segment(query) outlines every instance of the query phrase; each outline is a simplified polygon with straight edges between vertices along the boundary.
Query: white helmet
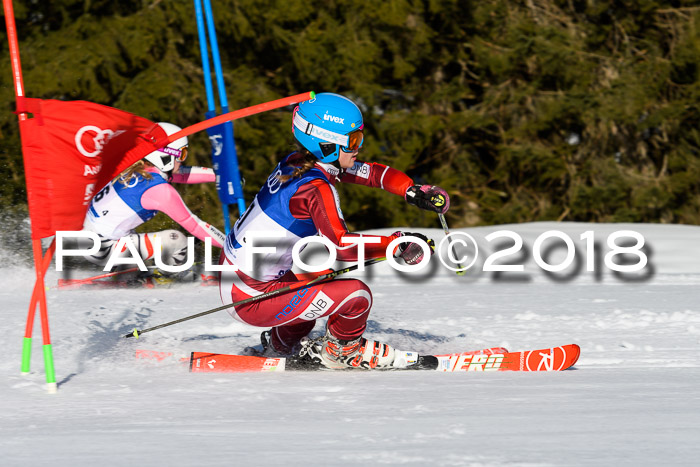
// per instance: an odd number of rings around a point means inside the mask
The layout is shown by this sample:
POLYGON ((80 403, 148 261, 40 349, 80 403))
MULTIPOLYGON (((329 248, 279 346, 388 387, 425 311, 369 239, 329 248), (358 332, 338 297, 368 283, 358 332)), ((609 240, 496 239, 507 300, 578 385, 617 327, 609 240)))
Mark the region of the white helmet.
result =
MULTIPOLYGON (((157 168, 163 172, 171 172, 174 168, 175 160, 184 161, 187 156, 188 139, 186 136, 176 140, 144 157, 147 161, 151 163, 157 168)), ((159 122, 158 125, 170 136, 182 130, 179 126, 165 122, 159 122)))

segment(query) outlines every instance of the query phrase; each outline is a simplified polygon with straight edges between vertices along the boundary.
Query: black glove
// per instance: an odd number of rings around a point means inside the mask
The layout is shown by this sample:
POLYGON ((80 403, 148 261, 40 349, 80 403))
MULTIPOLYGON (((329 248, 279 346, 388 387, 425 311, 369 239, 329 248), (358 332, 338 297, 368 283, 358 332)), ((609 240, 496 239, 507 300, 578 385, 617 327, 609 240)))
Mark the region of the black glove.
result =
MULTIPOLYGON (((423 260, 424 252, 420 244, 412 241, 406 241, 399 244, 394 253, 394 258, 402 258, 407 265, 414 265, 419 263, 423 260)), ((414 236, 426 242, 430 248, 430 254, 433 255, 435 250, 435 242, 427 237, 419 233, 415 233, 398 231, 391 235, 397 238, 404 236, 414 236)))
POLYGON ((450 204, 449 196, 445 190, 437 186, 427 185, 415 185, 408 188, 405 194, 405 198, 408 203, 416 206, 422 209, 429 210, 442 214, 446 213, 449 208, 450 204))

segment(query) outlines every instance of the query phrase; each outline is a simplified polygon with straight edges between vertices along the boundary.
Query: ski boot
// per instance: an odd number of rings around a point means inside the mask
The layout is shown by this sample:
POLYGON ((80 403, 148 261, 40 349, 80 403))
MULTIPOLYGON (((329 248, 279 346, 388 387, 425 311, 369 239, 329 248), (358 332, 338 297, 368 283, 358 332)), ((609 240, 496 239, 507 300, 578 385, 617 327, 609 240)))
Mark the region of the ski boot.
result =
POLYGON ((347 341, 337 339, 327 331, 326 335, 318 339, 312 340, 305 338, 301 341, 300 357, 306 357, 326 368, 333 369, 349 369, 353 368, 374 369, 386 369, 393 368, 396 352, 394 348, 386 344, 360 337, 356 339, 347 341))

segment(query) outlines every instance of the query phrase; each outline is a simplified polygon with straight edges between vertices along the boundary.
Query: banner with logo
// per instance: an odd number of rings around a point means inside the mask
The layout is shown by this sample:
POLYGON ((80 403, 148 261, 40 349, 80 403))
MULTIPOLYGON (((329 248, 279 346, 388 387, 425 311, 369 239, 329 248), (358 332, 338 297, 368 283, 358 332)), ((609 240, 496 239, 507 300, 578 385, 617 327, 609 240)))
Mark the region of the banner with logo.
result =
POLYGON ((116 175, 166 142, 167 136, 161 128, 149 120, 111 107, 84 101, 70 101, 46 100, 19 97, 17 112, 28 112, 32 117, 20 122, 20 128, 26 176, 27 191, 33 239, 49 237, 59 230, 81 230, 86 212, 93 196, 116 175))
MULTIPOLYGON (((233 133, 233 122, 223 122, 225 123, 208 128, 207 131, 212 147, 212 153, 213 167, 217 175, 216 182, 216 186, 219 198, 223 204, 237 204, 243 197, 241 182, 233 133)), ((205 114, 206 119, 210 119, 216 116, 216 112, 210 111, 205 114)), ((242 209, 239 214, 240 216, 245 210, 244 203, 242 209)))

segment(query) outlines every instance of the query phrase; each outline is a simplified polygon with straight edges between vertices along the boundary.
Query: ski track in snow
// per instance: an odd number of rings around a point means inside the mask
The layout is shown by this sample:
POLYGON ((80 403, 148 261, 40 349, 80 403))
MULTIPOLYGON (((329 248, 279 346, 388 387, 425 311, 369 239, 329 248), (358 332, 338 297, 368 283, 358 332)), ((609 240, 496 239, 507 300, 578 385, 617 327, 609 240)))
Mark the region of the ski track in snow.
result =
MULTIPOLYGON (((8 260, 0 270, 3 311, 0 372, 0 464, 9 466, 24 465, 88 466, 101 465, 363 465, 538 466, 585 465, 697 465, 700 447, 700 227, 638 224, 534 223, 463 230, 479 238, 502 228, 518 232, 530 248, 538 235, 551 228, 567 232, 582 249, 579 233, 593 229, 601 239, 615 230, 630 229, 643 233, 650 249, 652 274, 645 280, 623 280, 607 271, 599 276, 582 270, 559 282, 541 273, 527 257, 525 274, 508 274, 498 279, 475 270, 463 278, 438 268, 406 278, 382 264, 348 276, 364 278, 371 286, 375 300, 366 334, 400 348, 427 353, 446 353, 501 345, 513 351, 578 343, 583 351, 574 370, 555 373, 328 372, 261 374, 190 374, 176 357, 160 363, 135 360, 135 349, 165 350, 185 357, 192 350, 233 353, 258 342, 260 330, 237 322, 223 311, 146 334, 137 340, 121 338, 133 328, 143 329, 219 306, 218 288, 188 284, 153 290, 48 290, 47 297, 59 393, 46 395, 39 318, 35 324, 31 374, 20 376, 21 345, 34 272, 3 246, 0 255, 8 260)), ((60 275, 51 266, 46 285, 53 286, 60 275)), ((313 334, 321 334, 323 327, 319 322, 313 334)), ((429 232, 441 240, 440 229, 429 232)))

